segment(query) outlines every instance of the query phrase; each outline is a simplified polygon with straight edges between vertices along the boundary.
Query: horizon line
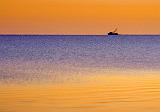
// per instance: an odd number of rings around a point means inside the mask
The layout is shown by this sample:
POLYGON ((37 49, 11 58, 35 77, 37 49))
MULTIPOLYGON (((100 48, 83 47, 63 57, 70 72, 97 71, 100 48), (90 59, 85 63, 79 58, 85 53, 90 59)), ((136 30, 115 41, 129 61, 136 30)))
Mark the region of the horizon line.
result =
MULTIPOLYGON (((0 34, 0 36, 105 36, 109 34, 104 35, 106 34, 0 34)), ((160 34, 119 34, 119 36, 126 36, 124 35, 128 36, 126 35, 131 36, 144 36, 142 35, 146 36, 148 35, 149 36, 153 36, 160 35, 160 34)))

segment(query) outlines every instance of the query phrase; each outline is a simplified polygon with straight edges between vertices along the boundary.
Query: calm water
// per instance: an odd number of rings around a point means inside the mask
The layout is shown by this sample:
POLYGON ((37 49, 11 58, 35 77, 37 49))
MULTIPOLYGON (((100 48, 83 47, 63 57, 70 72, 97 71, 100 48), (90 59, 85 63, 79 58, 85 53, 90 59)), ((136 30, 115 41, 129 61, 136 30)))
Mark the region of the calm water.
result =
POLYGON ((160 36, 136 36, 122 35, 120 36, 0 36, 0 112, 92 112, 133 112, 160 112, 160 36))

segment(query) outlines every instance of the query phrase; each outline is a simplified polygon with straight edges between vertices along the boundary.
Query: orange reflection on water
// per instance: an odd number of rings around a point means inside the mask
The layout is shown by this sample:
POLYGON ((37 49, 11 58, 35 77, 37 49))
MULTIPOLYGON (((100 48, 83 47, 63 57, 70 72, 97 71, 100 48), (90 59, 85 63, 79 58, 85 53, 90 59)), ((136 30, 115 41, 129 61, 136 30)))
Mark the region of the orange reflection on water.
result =
POLYGON ((4 85, 6 84, 0 86, 0 110, 7 112, 48 112, 87 112, 156 112, 160 111, 160 84, 159 80, 160 80, 159 72, 133 72, 111 72, 112 75, 106 75, 106 73, 102 74, 96 74, 78 77, 82 80, 78 82, 67 82, 55 84, 56 83, 48 84, 38 84, 16 85, 4 85))

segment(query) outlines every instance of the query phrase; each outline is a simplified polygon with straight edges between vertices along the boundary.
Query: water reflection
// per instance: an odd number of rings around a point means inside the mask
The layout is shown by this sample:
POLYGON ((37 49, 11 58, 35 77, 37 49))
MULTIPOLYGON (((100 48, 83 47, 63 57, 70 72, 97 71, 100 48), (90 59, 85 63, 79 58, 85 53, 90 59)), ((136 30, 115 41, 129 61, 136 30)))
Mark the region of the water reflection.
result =
POLYGON ((78 76, 75 80, 79 79, 79 81, 74 81, 74 78, 72 78, 72 81, 66 81, 59 83, 50 83, 26 84, 16 85, 18 84, 10 85, 4 85, 6 84, 0 86, 0 105, 1 103, 0 109, 1 111, 10 112, 10 111, 15 112, 34 112, 36 111, 41 112, 45 111, 46 112, 74 112, 76 111, 81 112, 85 111, 88 112, 92 111, 95 112, 99 111, 104 112, 108 111, 115 112, 119 111, 120 112, 134 112, 136 111, 141 112, 160 111, 159 104, 160 106, 160 76, 158 75, 160 72, 149 72, 139 71, 132 73, 129 71, 122 72, 118 71, 112 71, 111 74, 113 75, 106 75, 106 73, 88 75, 84 76, 78 76))
POLYGON ((159 71, 160 65, 160 36, 133 36, 123 35, 116 38, 109 38, 105 36, 25 36, 0 36, 0 108, 0 112, 76 112, 150 112, 159 112, 160 98, 160 69, 159 71))

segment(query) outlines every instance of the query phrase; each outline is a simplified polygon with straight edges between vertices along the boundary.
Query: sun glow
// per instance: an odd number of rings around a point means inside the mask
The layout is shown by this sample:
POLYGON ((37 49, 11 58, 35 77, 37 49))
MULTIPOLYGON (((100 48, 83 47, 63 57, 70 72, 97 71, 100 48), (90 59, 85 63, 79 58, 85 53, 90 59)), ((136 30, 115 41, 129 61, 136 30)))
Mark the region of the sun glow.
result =
POLYGON ((22 0, 0 0, 0 32, 2 34, 22 33, 23 34, 103 34, 112 29, 119 26, 119 32, 123 33, 150 34, 156 34, 160 33, 159 31, 160 21, 160 14, 158 13, 160 10, 160 6, 159 8, 160 2, 157 0, 140 0, 142 1, 136 0, 132 1, 126 0, 75 0, 77 1, 69 0, 22 0))

